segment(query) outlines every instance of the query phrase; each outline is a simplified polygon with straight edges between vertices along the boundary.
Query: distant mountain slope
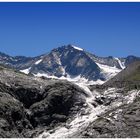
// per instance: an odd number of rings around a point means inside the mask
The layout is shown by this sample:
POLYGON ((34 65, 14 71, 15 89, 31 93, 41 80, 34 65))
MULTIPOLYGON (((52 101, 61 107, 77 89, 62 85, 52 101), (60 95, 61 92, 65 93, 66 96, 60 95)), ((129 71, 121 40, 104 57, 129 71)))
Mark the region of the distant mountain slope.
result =
POLYGON ((123 70, 114 77, 108 81, 103 85, 105 85, 114 86, 112 85, 116 86, 115 85, 121 86, 121 84, 123 85, 136 84, 140 82, 140 61, 136 61, 136 62, 131 63, 133 64, 128 65, 128 67, 123 70))
POLYGON ((35 57, 28 57, 20 56, 12 57, 2 53, 0 53, 0 63, 8 66, 13 67, 22 72, 28 74, 32 74, 36 76, 44 76, 50 78, 58 78, 71 80, 75 79, 79 81, 95 81, 101 84, 102 83, 107 80, 108 80, 113 77, 130 64, 135 61, 140 60, 140 58, 138 57, 133 56, 129 56, 126 58, 118 58, 110 56, 108 57, 99 57, 73 45, 66 45, 68 46, 64 46, 54 49, 49 53, 35 57))
POLYGON ((86 52, 89 57, 94 61, 98 63, 103 65, 107 65, 111 67, 115 67, 114 66, 119 69, 121 69, 125 68, 125 58, 116 58, 111 56, 107 57, 99 57, 87 52, 86 52))

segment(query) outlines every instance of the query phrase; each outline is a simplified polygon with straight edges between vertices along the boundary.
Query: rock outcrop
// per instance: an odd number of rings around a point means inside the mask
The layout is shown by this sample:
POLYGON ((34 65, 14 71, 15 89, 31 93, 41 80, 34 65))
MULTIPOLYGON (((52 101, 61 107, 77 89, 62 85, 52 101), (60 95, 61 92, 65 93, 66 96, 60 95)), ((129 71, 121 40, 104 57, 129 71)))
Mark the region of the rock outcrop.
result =
POLYGON ((52 80, 46 80, 38 78, 32 76, 28 76, 24 74, 8 68, 0 67, 0 124, 0 137, 4 138, 5 137, 32 137, 30 132, 34 133, 38 127, 43 127, 51 125, 57 125, 58 123, 65 122, 69 117, 71 115, 78 111, 83 105, 85 101, 86 94, 77 86, 71 83, 66 81, 52 80))

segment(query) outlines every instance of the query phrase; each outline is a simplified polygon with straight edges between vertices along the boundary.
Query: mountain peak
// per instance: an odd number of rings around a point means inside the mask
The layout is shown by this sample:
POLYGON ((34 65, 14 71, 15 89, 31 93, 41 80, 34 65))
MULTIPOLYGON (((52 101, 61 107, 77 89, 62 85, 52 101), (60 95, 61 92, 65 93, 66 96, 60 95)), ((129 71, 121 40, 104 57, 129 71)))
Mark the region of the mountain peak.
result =
POLYGON ((81 51, 83 51, 83 49, 77 46, 70 44, 66 46, 66 47, 75 49, 81 51))
POLYGON ((66 45, 64 45, 60 47, 56 48, 52 50, 53 52, 57 51, 61 52, 65 50, 67 51, 70 50, 70 51, 73 50, 83 51, 85 50, 77 46, 70 44, 66 45))

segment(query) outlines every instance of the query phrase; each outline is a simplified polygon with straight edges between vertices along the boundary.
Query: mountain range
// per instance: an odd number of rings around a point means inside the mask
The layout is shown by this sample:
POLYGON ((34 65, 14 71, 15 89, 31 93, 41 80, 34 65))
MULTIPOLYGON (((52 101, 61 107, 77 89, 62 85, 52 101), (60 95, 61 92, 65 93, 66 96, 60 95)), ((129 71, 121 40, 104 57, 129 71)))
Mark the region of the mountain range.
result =
POLYGON ((0 110, 0 138, 129 138, 140 138, 140 94, 140 58, 135 56, 129 56, 125 58, 118 58, 110 56, 108 57, 99 57, 73 45, 67 45, 54 49, 49 53, 35 57, 28 57, 20 56, 12 57, 6 54, 0 53, 0 110))
POLYGON ((49 78, 55 78, 71 80, 80 81, 95 81, 98 83, 102 83, 108 80, 113 77, 122 70, 130 64, 138 60, 140 60, 140 57, 132 56, 128 56, 125 58, 119 58, 111 56, 107 57, 100 57, 88 52, 83 49, 80 48, 73 45, 67 45, 65 46, 59 47, 55 49, 54 49, 48 53, 35 57, 16 56, 14 57, 8 55, 3 53, 0 53, 0 63, 7 66, 12 67, 26 74, 32 74, 39 77, 43 76, 49 78))

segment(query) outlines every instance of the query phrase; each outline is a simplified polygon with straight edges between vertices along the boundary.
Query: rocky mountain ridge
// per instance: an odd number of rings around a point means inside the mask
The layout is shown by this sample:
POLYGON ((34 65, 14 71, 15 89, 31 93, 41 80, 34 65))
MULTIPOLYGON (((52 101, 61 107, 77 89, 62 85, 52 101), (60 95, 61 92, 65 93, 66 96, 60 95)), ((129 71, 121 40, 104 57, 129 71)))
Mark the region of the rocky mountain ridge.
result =
POLYGON ((77 78, 78 80, 81 79, 85 81, 87 80, 90 81, 104 81, 100 83, 102 83, 107 80, 111 78, 121 71, 123 69, 135 61, 140 60, 140 58, 138 57, 133 56, 129 56, 126 58, 116 58, 111 56, 107 57, 99 57, 90 53, 89 53, 82 49, 72 45, 66 45, 68 46, 64 46, 54 49, 49 53, 40 56, 34 57, 33 58, 29 57, 20 56, 12 57, 2 53, 0 55, 0 63, 17 69, 24 73, 28 74, 32 74, 36 76, 44 76, 50 78, 51 78, 72 79, 77 78))

